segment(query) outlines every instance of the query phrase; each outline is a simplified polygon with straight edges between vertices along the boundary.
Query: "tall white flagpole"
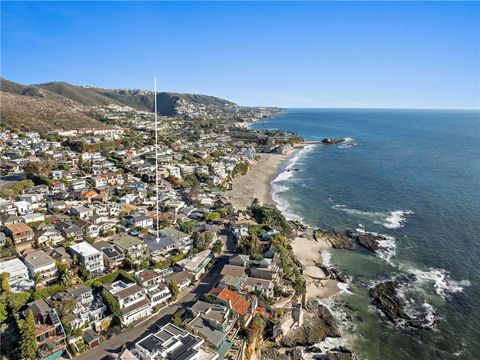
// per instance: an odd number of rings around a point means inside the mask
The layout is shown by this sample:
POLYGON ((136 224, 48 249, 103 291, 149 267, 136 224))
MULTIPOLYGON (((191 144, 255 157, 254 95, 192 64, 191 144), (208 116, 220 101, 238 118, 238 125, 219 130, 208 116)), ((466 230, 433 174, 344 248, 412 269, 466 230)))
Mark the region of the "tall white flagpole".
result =
POLYGON ((159 194, 158 171, 158 131, 157 108, 157 97, 156 76, 154 79, 154 105, 155 127, 155 172, 156 194, 156 237, 157 243, 159 240, 159 194))

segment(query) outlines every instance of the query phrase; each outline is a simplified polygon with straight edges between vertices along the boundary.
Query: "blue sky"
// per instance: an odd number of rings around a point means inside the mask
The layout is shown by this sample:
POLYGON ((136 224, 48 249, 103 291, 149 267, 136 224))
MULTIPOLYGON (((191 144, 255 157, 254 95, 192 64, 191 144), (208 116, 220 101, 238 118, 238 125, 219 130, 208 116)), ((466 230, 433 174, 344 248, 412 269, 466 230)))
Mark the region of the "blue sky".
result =
POLYGON ((407 3, 377 2, 370 3, 284 2, 242 2, 175 2, 83 2, 7 2, 1 1, 1 73, 4 78, 26 84, 54 81, 64 81, 80 85, 116 87, 150 88, 153 76, 157 76, 160 90, 202 93, 223 97, 245 105, 269 105, 289 107, 375 107, 398 108, 480 108, 480 3, 439 2, 407 3))

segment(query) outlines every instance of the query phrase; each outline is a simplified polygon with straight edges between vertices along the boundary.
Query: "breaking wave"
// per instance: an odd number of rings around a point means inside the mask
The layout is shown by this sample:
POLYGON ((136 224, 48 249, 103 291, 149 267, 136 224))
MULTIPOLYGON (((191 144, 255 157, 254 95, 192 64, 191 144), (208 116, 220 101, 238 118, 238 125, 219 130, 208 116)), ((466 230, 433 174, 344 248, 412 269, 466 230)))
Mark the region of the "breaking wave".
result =
POLYGON ((365 233, 369 233, 375 236, 382 235, 386 239, 376 240, 381 249, 377 253, 378 257, 382 258, 392 266, 394 265, 390 259, 395 256, 397 251, 397 245, 395 237, 384 234, 380 234, 373 232, 367 232, 362 224, 359 224, 359 228, 356 229, 357 232, 365 234, 365 233))
POLYGON ((381 225, 386 228, 391 229, 397 229, 403 227, 407 221, 407 216, 415 213, 410 210, 398 210, 385 212, 373 211, 364 211, 356 209, 352 209, 340 204, 336 204, 331 207, 337 210, 342 211, 348 214, 356 216, 372 221, 373 223, 381 225))
POLYGON ((450 277, 450 274, 447 270, 434 268, 430 268, 429 270, 425 271, 420 270, 416 269, 409 269, 408 271, 412 273, 416 276, 416 281, 419 285, 428 284, 432 284, 435 291, 438 295, 445 299, 446 299, 452 294, 456 293, 463 292, 464 288, 470 286, 471 284, 469 280, 455 280, 450 277))
POLYGON ((284 214, 287 219, 292 220, 303 221, 304 219, 296 214, 291 210, 289 202, 278 195, 289 190, 290 188, 282 183, 289 179, 293 176, 294 172, 290 170, 300 161, 302 157, 313 149, 316 145, 308 145, 296 153, 293 157, 289 159, 289 163, 282 172, 278 174, 276 178, 272 180, 271 185, 271 195, 272 199, 275 203, 280 211, 284 214))

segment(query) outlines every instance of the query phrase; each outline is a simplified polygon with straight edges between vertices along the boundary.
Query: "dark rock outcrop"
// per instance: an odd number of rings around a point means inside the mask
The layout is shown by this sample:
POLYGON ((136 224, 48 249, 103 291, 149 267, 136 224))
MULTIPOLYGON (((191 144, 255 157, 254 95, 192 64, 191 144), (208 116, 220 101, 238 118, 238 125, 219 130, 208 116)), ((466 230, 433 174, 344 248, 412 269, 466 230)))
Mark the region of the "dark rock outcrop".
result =
POLYGON ((340 333, 336 319, 326 307, 313 300, 310 300, 307 305, 307 310, 304 316, 304 322, 302 326, 289 332, 280 342, 282 346, 290 347, 299 346, 312 346, 322 341, 327 337, 340 337, 340 333))
POLYGON ((332 139, 328 138, 325 138, 321 140, 322 144, 328 145, 335 144, 343 143, 346 140, 343 138, 332 139))
POLYGON ((380 234, 366 232, 364 233, 356 232, 351 230, 347 230, 346 235, 350 238, 356 241, 360 245, 374 253, 378 253, 382 248, 379 242, 383 240, 388 240, 387 236, 380 234))
POLYGON ((407 303, 405 299, 398 295, 398 289, 399 287, 414 280, 414 277, 410 276, 411 277, 404 277, 386 281, 375 286, 370 289, 369 292, 373 302, 383 313, 391 321, 396 325, 417 328, 429 328, 433 325, 432 321, 424 316, 426 314, 419 314, 419 316, 411 316, 406 310, 407 303))
POLYGON ((302 360, 302 354, 300 349, 294 349, 286 351, 284 354, 273 348, 268 349, 262 350, 260 359, 263 360, 302 360))
POLYGON ((322 239, 327 241, 333 248, 340 249, 350 249, 350 250, 354 249, 355 245, 354 241, 353 241, 348 237, 343 234, 338 232, 334 230, 330 231, 318 230, 314 230, 314 238, 317 240, 322 239))
POLYGON ((357 358, 353 352, 347 348, 342 346, 338 347, 330 350, 327 354, 327 359, 330 360, 353 360, 357 359, 357 358))

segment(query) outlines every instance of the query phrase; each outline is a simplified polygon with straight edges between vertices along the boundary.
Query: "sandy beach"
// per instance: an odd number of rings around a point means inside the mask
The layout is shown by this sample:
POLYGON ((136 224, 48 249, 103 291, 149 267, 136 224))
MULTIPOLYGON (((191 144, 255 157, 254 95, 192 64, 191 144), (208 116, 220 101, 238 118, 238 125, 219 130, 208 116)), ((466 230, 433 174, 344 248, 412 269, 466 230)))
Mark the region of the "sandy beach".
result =
POLYGON ((231 201, 234 208, 240 210, 246 209, 251 203, 254 198, 257 198, 262 205, 274 204, 270 194, 270 183, 277 175, 283 164, 294 155, 298 151, 304 147, 300 145, 290 149, 284 154, 259 154, 260 159, 254 162, 247 174, 234 179, 232 189, 225 193, 226 197, 231 201))
MULTIPOLYGON (((284 154, 260 154, 260 159, 254 163, 246 175, 236 178, 233 182, 232 190, 226 192, 226 196, 232 203, 235 209, 242 210, 246 209, 251 203, 254 198, 257 198, 262 205, 275 204, 270 195, 271 188, 270 183, 278 175, 282 168, 290 158, 294 156, 296 152, 304 148, 305 144, 298 144, 284 154)), ((316 241, 309 236, 295 238, 292 244, 293 251, 295 255, 304 266, 304 273, 307 283, 307 293, 309 298, 318 297, 323 298, 331 296, 339 292, 336 280, 330 279, 321 280, 324 275, 318 264, 323 264, 321 253, 331 247, 328 243, 322 240, 316 241)))
POLYGON ((292 248, 294 254, 304 266, 304 271, 303 273, 307 283, 307 294, 308 298, 316 298, 314 297, 325 298, 334 295, 340 291, 337 285, 337 281, 333 279, 320 279, 325 276, 323 272, 318 266, 318 264, 323 264, 321 253, 328 250, 331 246, 323 240, 318 241, 305 237, 296 237, 292 243, 292 248))

